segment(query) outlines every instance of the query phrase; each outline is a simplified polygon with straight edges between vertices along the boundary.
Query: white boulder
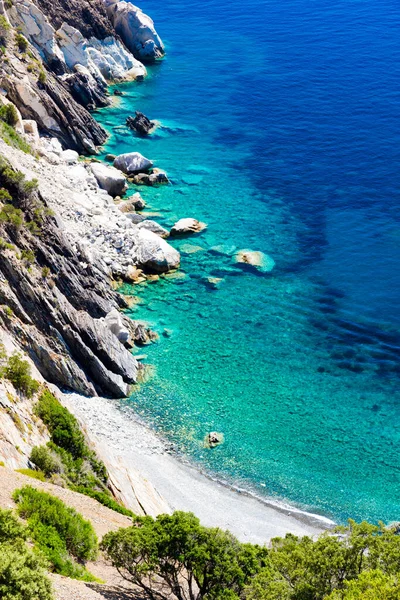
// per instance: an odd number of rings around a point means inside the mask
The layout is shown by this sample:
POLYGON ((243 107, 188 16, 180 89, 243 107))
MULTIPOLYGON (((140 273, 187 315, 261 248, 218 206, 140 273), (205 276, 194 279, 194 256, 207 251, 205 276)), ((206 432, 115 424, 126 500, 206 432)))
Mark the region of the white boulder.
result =
POLYGON ((130 333, 128 329, 124 325, 121 313, 117 309, 113 309, 105 316, 103 320, 105 324, 112 333, 117 337, 120 342, 124 343, 128 342, 130 337, 130 333))
POLYGON ((105 4, 108 16, 113 24, 117 34, 121 37, 125 45, 133 54, 137 58, 146 62, 153 61, 164 56, 164 46, 161 39, 155 29, 152 19, 139 8, 129 2, 114 0, 105 0, 105 4))
POLYGON ((133 237, 134 245, 131 252, 134 263, 148 272, 163 273, 178 268, 180 261, 180 255, 178 251, 171 246, 163 239, 158 235, 144 228, 138 228, 133 237))
POLYGON ((127 189, 127 182, 125 176, 117 169, 111 166, 108 166, 101 163, 92 163, 90 168, 100 187, 108 192, 113 197, 123 195, 127 189))
POLYGON ((62 162, 67 163, 65 164, 72 165, 77 164, 79 159, 79 155, 76 151, 68 149, 61 152, 60 157, 62 162))
POLYGON ((116 157, 113 163, 114 167, 125 173, 129 175, 142 172, 148 171, 153 166, 153 162, 142 155, 138 152, 132 152, 128 153, 122 154, 116 157))
POLYGON ((172 236, 184 235, 198 233, 208 226, 204 223, 192 218, 182 218, 175 223, 172 228, 170 232, 172 236))

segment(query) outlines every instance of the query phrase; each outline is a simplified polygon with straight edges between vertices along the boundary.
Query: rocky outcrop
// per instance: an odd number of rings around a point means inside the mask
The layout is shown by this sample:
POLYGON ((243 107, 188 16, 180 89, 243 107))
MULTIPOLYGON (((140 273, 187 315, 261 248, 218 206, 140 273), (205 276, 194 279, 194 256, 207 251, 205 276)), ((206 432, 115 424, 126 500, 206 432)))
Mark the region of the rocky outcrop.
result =
POLYGON ((106 10, 102 2, 94 2, 90 0, 81 0, 77 1, 71 0, 35 0, 36 4, 47 17, 54 29, 58 29, 65 23, 79 30, 86 39, 93 37, 102 40, 115 34, 113 27, 107 15, 106 10))
POLYGON ((141 221, 138 225, 137 224, 138 229, 146 229, 158 235, 163 238, 168 238, 169 236, 169 232, 158 223, 152 220, 148 219, 141 221))
POLYGON ((138 185, 154 186, 168 184, 169 180, 167 174, 163 171, 159 169, 153 168, 151 173, 139 173, 132 176, 132 182, 138 185))
POLYGON ((141 173, 147 171, 153 167, 153 162, 142 155, 138 152, 132 152, 128 153, 122 154, 116 157, 113 163, 114 167, 118 169, 128 175, 132 175, 137 173, 141 173))
POLYGON ((124 194, 127 188, 127 182, 125 177, 118 169, 99 163, 92 163, 90 168, 100 187, 108 192, 112 197, 120 196, 124 194))
POLYGON ((139 135, 144 136, 150 134, 155 127, 155 123, 146 117, 142 112, 136 111, 135 113, 135 117, 128 117, 126 121, 126 125, 132 130, 138 133, 139 135))
POLYGON ((180 261, 180 255, 178 251, 171 246, 162 238, 148 229, 141 228, 134 232, 134 245, 132 249, 132 255, 136 264, 142 268, 145 272, 154 273, 163 273, 179 267, 180 261))
POLYGON ((116 0, 105 0, 105 6, 109 17, 114 27, 116 32, 122 39, 127 48, 131 51, 136 58, 143 62, 151 62, 162 57, 165 53, 163 44, 154 27, 154 23, 150 17, 143 13, 141 9, 128 2, 116 0))
POLYGON ((182 218, 173 225, 170 232, 172 236, 179 236, 198 233, 205 229, 207 227, 206 224, 192 218, 182 218))

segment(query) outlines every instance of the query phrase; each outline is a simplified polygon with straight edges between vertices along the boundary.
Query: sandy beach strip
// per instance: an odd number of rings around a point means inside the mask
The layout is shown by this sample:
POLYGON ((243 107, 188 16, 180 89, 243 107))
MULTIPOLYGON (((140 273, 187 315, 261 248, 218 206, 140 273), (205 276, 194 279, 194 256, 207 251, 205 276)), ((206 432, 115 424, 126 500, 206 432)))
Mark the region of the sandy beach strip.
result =
POLYGON ((154 515, 175 510, 191 511, 198 516, 203 524, 229 530, 242 541, 264 544, 274 537, 283 536, 289 532, 298 535, 315 535, 331 527, 334 523, 326 518, 310 514, 289 506, 266 500, 260 500, 246 493, 238 491, 213 480, 191 466, 182 462, 152 430, 137 419, 132 411, 120 407, 120 402, 101 398, 87 398, 74 394, 64 394, 64 403, 83 425, 108 469, 114 485, 127 505, 136 511, 154 515))

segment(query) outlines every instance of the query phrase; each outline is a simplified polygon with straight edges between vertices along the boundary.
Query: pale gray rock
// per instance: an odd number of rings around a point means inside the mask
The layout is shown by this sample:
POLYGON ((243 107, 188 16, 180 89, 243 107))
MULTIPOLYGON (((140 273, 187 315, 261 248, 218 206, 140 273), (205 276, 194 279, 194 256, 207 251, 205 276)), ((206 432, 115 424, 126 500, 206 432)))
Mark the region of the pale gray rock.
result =
POLYGON ((108 166, 101 163, 92 163, 90 168, 100 187, 108 192, 113 197, 123 195, 127 189, 127 182, 125 177, 119 170, 114 167, 108 166))
POLYGON ((142 155, 138 152, 131 152, 122 154, 116 157, 113 164, 116 169, 118 169, 128 175, 145 172, 152 168, 153 162, 142 155))
POLYGON ((127 343, 130 337, 130 331, 125 327, 121 313, 116 309, 112 309, 104 318, 104 322, 110 331, 116 336, 119 341, 123 343, 127 343))
POLYGON ((182 218, 173 225, 170 232, 172 237, 173 236, 192 234, 198 233, 206 228, 207 226, 206 224, 192 218, 182 218))
POLYGON ((148 272, 163 273, 178 268, 180 261, 180 255, 178 251, 171 246, 161 237, 145 228, 138 228, 134 233, 134 246, 132 250, 132 258, 134 263, 148 272))
POLYGON ((79 159, 79 153, 73 150, 65 150, 61 152, 60 157, 62 161, 63 162, 70 165, 77 164, 79 159))
POLYGON ((132 52, 135 57, 144 62, 151 62, 164 56, 164 46, 154 27, 154 23, 150 17, 142 12, 141 9, 129 2, 114 0, 105 0, 107 13, 117 33, 122 39, 126 47, 132 52))
POLYGON ((167 238, 170 235, 168 231, 155 221, 146 219, 138 224, 137 227, 139 228, 143 228, 153 232, 163 238, 167 238))

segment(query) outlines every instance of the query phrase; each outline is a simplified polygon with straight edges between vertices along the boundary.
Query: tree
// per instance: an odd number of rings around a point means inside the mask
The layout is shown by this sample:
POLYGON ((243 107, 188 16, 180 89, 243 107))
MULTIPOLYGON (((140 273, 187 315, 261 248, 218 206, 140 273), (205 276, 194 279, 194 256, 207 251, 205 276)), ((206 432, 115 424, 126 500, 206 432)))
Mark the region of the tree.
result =
POLYGON ((392 575, 387 575, 379 570, 374 570, 370 571, 364 571, 357 579, 347 582, 344 589, 335 591, 325 600, 398 600, 400 597, 400 583, 398 578, 392 575))
POLYGON ((199 521, 192 513, 176 512, 172 515, 161 515, 154 519, 150 517, 137 517, 133 527, 109 533, 104 537, 101 546, 123 577, 139 586, 153 599, 168 599, 172 592, 179 600, 222 599, 236 599, 252 576, 264 565, 267 553, 266 549, 249 544, 242 544, 232 535, 217 528, 208 528, 201 526, 199 521))
POLYGON ((52 600, 53 596, 49 579, 46 577, 44 569, 45 564, 41 558, 31 550, 27 548, 26 544, 21 540, 17 540, 11 544, 7 543, 0 544, 0 599, 5 600, 52 600))

